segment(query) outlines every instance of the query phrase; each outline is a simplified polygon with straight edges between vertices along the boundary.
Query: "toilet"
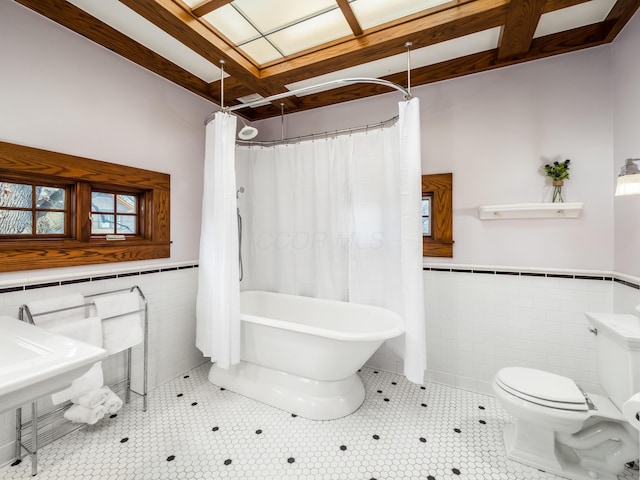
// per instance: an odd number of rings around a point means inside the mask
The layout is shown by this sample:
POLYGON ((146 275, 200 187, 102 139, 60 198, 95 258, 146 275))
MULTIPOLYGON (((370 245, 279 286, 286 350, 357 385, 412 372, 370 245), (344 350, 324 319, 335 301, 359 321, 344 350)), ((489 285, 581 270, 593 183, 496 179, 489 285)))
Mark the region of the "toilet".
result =
POLYGON ((588 480, 593 479, 614 480, 623 472, 626 463, 639 459, 639 423, 633 419, 633 426, 622 413, 623 405, 640 390, 640 318, 634 315, 595 313, 585 313, 595 338, 599 381, 606 396, 584 392, 574 381, 566 377, 535 369, 520 367, 505 367, 496 374, 492 386, 497 398, 514 420, 504 428, 504 440, 508 458, 557 475, 576 480, 588 480))

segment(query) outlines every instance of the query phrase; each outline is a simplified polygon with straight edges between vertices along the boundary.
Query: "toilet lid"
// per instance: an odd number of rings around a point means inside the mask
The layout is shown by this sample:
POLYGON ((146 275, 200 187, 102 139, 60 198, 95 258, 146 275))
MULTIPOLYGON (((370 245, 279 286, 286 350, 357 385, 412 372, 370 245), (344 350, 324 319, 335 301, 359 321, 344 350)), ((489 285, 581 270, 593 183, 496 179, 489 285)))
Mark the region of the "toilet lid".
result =
POLYGON ((518 367, 508 367, 500 370, 496 376, 496 382, 505 390, 518 397, 540 405, 569 410, 586 411, 588 407, 583 393, 577 386, 574 381, 566 377, 534 369, 518 367))

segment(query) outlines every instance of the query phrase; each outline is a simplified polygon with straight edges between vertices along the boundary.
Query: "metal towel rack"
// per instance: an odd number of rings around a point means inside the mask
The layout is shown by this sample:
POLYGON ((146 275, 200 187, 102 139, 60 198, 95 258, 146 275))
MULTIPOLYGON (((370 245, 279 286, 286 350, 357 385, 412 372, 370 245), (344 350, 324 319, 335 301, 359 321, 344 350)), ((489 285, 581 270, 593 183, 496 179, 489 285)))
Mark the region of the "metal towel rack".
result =
MULTIPOLYGON (((39 416, 37 409, 37 402, 33 401, 31 405, 31 420, 22 423, 22 408, 16 409, 15 456, 14 466, 20 463, 22 458, 22 448, 30 456, 33 476, 37 474, 37 461, 38 449, 60 438, 85 426, 85 424, 70 422, 63 417, 64 411, 71 406, 72 402, 66 402, 59 407, 39 416), (51 427, 40 433, 45 427, 51 427)), ((137 313, 144 313, 143 340, 143 389, 142 394, 131 389, 132 358, 131 352, 132 346, 124 351, 126 358, 126 375, 124 379, 108 386, 115 392, 124 390, 124 403, 130 403, 132 393, 142 397, 143 411, 147 412, 148 404, 148 303, 141 289, 136 285, 129 288, 115 290, 86 295, 85 299, 125 292, 137 292, 144 306, 140 309, 104 318, 102 320, 117 318, 137 313)), ((19 306, 19 319, 35 325, 34 318, 41 316, 64 312, 79 309, 85 309, 85 313, 95 306, 95 302, 90 301, 80 305, 32 314, 26 304, 19 306)))

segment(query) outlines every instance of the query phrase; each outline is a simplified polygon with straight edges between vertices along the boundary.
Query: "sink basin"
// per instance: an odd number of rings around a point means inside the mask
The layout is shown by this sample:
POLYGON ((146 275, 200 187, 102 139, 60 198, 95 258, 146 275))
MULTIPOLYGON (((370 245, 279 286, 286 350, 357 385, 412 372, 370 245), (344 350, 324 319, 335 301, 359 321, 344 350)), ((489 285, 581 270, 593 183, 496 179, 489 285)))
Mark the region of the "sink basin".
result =
POLYGON ((48 394, 67 388, 73 380, 87 372, 95 362, 99 361, 107 356, 106 351, 88 344, 65 337, 8 316, 0 316, 0 413, 30 402, 48 394))

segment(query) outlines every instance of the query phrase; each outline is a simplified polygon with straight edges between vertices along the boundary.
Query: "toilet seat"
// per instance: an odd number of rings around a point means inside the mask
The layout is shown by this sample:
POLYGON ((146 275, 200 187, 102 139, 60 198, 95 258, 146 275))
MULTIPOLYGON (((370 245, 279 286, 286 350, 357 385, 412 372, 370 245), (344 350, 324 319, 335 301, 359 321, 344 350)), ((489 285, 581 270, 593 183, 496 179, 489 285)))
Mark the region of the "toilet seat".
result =
POLYGON ((526 401, 542 406, 556 409, 580 412, 589 410, 587 402, 583 393, 578 387, 573 380, 562 376, 534 369, 519 367, 508 367, 500 370, 495 377, 495 381, 498 386, 512 395, 526 401))

